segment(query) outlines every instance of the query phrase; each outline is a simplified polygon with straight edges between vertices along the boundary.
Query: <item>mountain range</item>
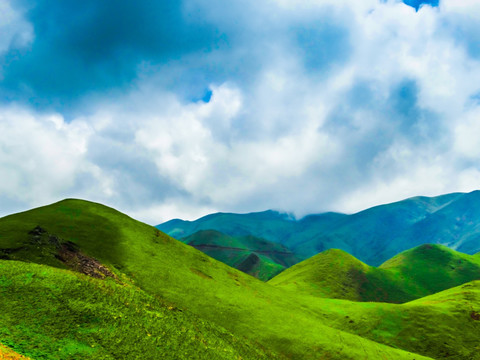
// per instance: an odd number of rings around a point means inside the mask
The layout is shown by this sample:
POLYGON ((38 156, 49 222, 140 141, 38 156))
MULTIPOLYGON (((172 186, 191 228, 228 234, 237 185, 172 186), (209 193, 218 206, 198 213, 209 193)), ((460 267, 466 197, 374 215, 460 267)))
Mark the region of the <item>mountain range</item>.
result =
MULTIPOLYGON (((69 199, 54 204, 0 218, 0 351, 38 359, 364 359, 480 359, 477 336, 480 332, 480 254, 468 255, 437 245, 423 245, 401 253, 376 269, 339 250, 330 250, 290 267, 266 283, 233 268, 154 228, 106 206, 81 200, 69 199)), ((254 239, 243 233, 243 245, 254 239)))
POLYGON ((180 240, 202 230, 214 230, 229 236, 251 236, 282 244, 300 259, 306 259, 328 249, 334 248, 343 250, 369 265, 378 266, 399 252, 427 243, 438 244, 472 255, 480 250, 480 190, 469 193, 453 193, 435 197, 415 197, 393 203, 373 207, 351 215, 330 212, 305 216, 298 220, 287 214, 270 210, 264 212, 244 214, 222 213, 211 214, 194 221, 187 221, 176 219, 157 225, 158 229, 180 240))

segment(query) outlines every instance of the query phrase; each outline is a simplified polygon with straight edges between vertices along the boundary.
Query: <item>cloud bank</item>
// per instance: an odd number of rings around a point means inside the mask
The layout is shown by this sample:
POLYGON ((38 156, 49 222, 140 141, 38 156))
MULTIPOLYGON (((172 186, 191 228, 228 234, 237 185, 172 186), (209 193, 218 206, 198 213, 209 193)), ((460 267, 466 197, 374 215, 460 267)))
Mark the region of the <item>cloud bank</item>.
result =
POLYGON ((106 203, 154 225, 175 217, 193 218, 215 211, 247 212, 273 208, 303 214, 332 210, 350 212, 411 196, 478 189, 480 180, 480 45, 480 6, 475 1, 451 0, 424 2, 329 0, 320 1, 270 0, 265 2, 184 0, 154 5, 148 1, 83 2, 64 1, 52 7, 48 1, 2 3, 5 11, 0 11, 0 30, 7 35, 0 40, 0 167, 0 213, 5 214, 69 197, 79 197, 106 203))

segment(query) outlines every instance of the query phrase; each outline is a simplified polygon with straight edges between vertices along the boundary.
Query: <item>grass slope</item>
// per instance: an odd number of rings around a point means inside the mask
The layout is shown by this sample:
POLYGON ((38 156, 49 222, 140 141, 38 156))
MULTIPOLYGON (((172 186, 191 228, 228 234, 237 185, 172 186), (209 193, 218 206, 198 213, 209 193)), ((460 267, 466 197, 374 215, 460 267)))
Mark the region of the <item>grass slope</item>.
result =
MULTIPOLYGON (((197 250, 165 235, 154 228, 134 220, 110 208, 98 204, 77 200, 66 200, 55 204, 0 219, 0 248, 7 249, 3 255, 10 258, 24 254, 29 261, 44 262, 60 267, 68 267, 59 260, 58 264, 51 260, 51 252, 44 253, 42 245, 30 248, 30 253, 26 254, 21 249, 32 241, 30 231, 40 225, 51 236, 55 235, 62 242, 69 241, 77 245, 85 255, 95 258, 108 267, 120 280, 131 279, 136 286, 165 302, 223 328, 237 336, 256 341, 272 351, 293 359, 424 359, 419 355, 393 348, 326 325, 320 319, 321 308, 312 308, 298 296, 260 281, 209 257, 197 250)), ((24 302, 26 307, 35 307, 35 298, 24 302)), ((68 332, 65 327, 58 340, 68 339, 68 332)), ((50 312, 38 319, 50 321, 50 312)), ((41 333, 41 328, 31 330, 32 334, 41 333)), ((60 294, 60 303, 69 298, 60 294)), ((10 276, 6 276, 5 282, 10 281, 10 276)), ((113 280, 103 280, 107 284, 113 280)), ((108 331, 108 325, 103 330, 108 331)))
POLYGON ((405 251, 389 260, 377 268, 366 265, 350 255, 340 250, 333 249, 325 251, 286 270, 269 281, 270 284, 290 290, 305 292, 311 295, 330 298, 347 299, 357 301, 375 301, 401 303, 409 301, 447 289, 474 280, 480 279, 480 257, 460 253, 440 245, 423 245, 413 249, 405 251))
POLYGON ((292 265, 299 262, 299 258, 283 245, 249 235, 233 237, 214 230, 202 230, 179 240, 228 265, 265 281, 271 278, 292 265))
POLYGON ((324 324, 388 345, 401 348, 436 359, 480 360, 480 345, 478 338, 480 331, 480 281, 473 281, 451 289, 410 302, 403 304, 375 303, 371 302, 355 302, 343 300, 306 297, 304 302, 308 301, 310 309, 318 309, 315 313, 324 324))
POLYGON ((259 346, 234 336, 224 329, 161 301, 133 286, 118 283, 112 280, 103 281, 68 271, 41 265, 1 260, 0 268, 0 340, 18 352, 36 359, 52 358, 65 359, 221 359, 239 359, 278 358, 275 354, 265 351, 259 346))

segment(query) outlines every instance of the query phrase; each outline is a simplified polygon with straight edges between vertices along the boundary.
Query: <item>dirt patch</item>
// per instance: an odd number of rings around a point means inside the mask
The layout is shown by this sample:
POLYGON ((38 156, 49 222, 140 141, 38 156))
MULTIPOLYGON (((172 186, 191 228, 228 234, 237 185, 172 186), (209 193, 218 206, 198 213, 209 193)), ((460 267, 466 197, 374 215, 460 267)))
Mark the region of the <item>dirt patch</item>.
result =
POLYGON ((118 279, 111 271, 97 260, 81 252, 77 245, 72 242, 64 240, 58 236, 50 233, 45 229, 40 226, 36 226, 35 228, 28 232, 30 236, 28 241, 20 249, 32 254, 36 254, 36 258, 31 258, 36 262, 44 263, 48 265, 55 265, 55 259, 59 261, 69 269, 76 271, 95 278, 103 279, 107 277, 118 279))
POLYGON ((23 356, 15 352, 9 348, 0 344, 0 360, 28 360, 29 358, 23 356))
POLYGON ((70 242, 65 242, 60 245, 58 253, 55 257, 64 263, 70 268, 75 271, 80 272, 89 276, 102 279, 106 277, 116 278, 116 276, 107 268, 99 262, 99 261, 80 252, 74 243, 70 242))
POLYGON ((476 321, 480 321, 480 313, 475 311, 472 311, 470 314, 471 319, 475 320, 476 321))

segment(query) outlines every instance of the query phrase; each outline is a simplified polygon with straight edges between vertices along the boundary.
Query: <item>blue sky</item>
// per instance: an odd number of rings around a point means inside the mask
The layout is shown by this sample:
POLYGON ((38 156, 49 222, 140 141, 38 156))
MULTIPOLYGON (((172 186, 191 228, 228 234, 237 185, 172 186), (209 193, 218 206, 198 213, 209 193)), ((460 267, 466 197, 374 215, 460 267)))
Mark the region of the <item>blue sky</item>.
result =
POLYGON ((472 0, 415 1, 371 0, 267 0, 260 2, 251 0, 113 1, 21 1, 0 0, 0 175, 0 215, 53 202, 70 196, 106 203, 154 225, 174 217, 193 218, 215 211, 249 212, 273 208, 301 215, 331 210, 349 212, 411 196, 478 189, 480 177, 480 32, 480 4, 472 0))

